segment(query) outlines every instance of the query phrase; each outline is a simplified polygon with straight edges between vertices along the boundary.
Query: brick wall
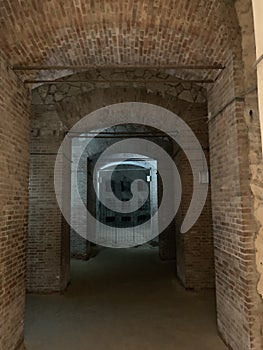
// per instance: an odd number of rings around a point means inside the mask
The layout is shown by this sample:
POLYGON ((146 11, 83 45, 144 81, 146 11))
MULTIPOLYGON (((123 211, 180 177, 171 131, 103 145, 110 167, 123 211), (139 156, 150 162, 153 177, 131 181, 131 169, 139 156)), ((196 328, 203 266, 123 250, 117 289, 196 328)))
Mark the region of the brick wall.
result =
POLYGON ((58 207, 54 191, 54 165, 59 146, 64 136, 64 132, 62 124, 57 116, 56 112, 51 105, 36 107, 33 100, 31 115, 30 162, 29 210, 29 226, 27 252, 27 290, 31 292, 45 292, 58 291, 62 290, 67 284, 69 264, 69 232, 58 207))
MULTIPOLYGON (((177 263, 177 272, 185 287, 191 289, 214 288, 214 262, 213 241, 211 213, 211 194, 209 189, 207 199, 201 215, 195 224, 187 233, 181 234, 179 229, 189 207, 193 191, 193 179, 191 167, 184 153, 180 152, 177 161, 181 176, 183 191, 181 205, 176 218, 177 224, 176 249, 177 263)), ((201 125, 199 121, 193 123, 189 123, 198 138, 203 148, 208 163, 209 165, 208 135, 207 130, 207 126, 201 125)))
POLYGON ((89 257, 90 249, 90 245, 89 241, 82 237, 78 234, 72 229, 71 228, 70 237, 70 247, 71 257, 77 259, 83 260, 87 260, 89 257))
POLYGON ((7 350, 13 350, 20 346, 23 341, 24 313, 25 297, 25 248, 27 228, 28 198, 29 136, 29 98, 28 93, 16 76, 6 65, 5 61, 0 52, 0 87, 1 91, 0 100, 0 160, 1 164, 0 171, 0 316, 0 349, 7 350))
MULTIPOLYGON (((239 63, 239 72, 244 73, 246 82, 238 93, 237 88, 244 78, 233 73, 233 62, 228 62, 228 68, 210 92, 209 107, 212 117, 209 125, 210 135, 213 194, 213 210, 215 235, 219 325, 224 338, 235 350, 262 348, 260 329, 262 305, 258 292, 263 295, 263 263, 262 214, 263 208, 262 159, 259 151, 260 143, 256 93, 240 97, 239 92, 254 89, 255 79, 250 77, 255 59, 255 49, 251 0, 221 1, 178 0, 171 7, 170 0, 134 2, 128 1, 125 9, 121 3, 88 1, 79 3, 66 0, 58 8, 57 1, 45 2, 4 2, 0 14, 2 39, 0 45, 12 64, 84 64, 101 66, 107 64, 201 64, 225 63, 229 51, 234 52, 241 42, 243 53, 237 52, 239 63), (254 240, 256 236, 256 260, 254 240), (66 31, 61 29, 61 20, 66 31), (43 32, 48 26, 49 32, 43 32), (231 288, 224 294, 227 287, 231 288)), ((32 128, 35 148, 39 142, 40 151, 46 152, 31 162, 31 174, 40 174, 40 169, 44 171, 40 178, 40 183, 45 185, 54 162, 53 152, 61 138, 55 135, 62 125, 52 127, 52 120, 47 115, 53 107, 52 91, 57 93, 54 99, 61 102, 54 111, 55 119, 58 111, 67 127, 86 113, 109 103, 136 100, 149 101, 177 111, 181 117, 190 104, 181 103, 174 108, 175 98, 188 99, 193 97, 191 89, 185 91, 181 84, 169 88, 170 92, 163 98, 157 95, 165 93, 156 83, 155 87, 142 83, 135 86, 116 87, 111 91, 103 82, 95 92, 93 84, 59 86, 44 86, 37 97, 38 112, 41 104, 45 104, 32 128), (52 132, 49 137, 38 136, 39 131, 49 127, 52 132), (66 100, 60 89, 71 88, 66 100), (47 125, 38 126, 44 114, 47 125), (79 95, 90 91, 83 101, 79 95), (70 98, 73 94, 77 96, 73 104, 70 98), (45 143, 50 144, 51 155, 46 147, 45 143)), ((65 227, 54 204, 50 184, 46 186, 50 192, 45 200, 37 179, 33 175, 31 183, 31 218, 28 267, 28 280, 32 287, 41 281, 43 287, 53 285, 56 279, 60 279, 61 267, 54 273, 49 270, 48 261, 57 265, 57 260, 53 260, 55 254, 61 255, 63 251, 60 230, 65 227), (58 233, 54 237, 54 252, 47 242, 53 230, 58 233), (39 199, 34 198, 34 192, 39 190, 39 199), (46 219, 51 228, 47 235, 46 219), (52 214, 57 223, 51 222, 52 214), (38 219, 34 223, 33 215, 38 219)), ((0 84, 4 86, 0 107, 5 111, 3 120, 5 124, 18 117, 17 105, 24 99, 21 95, 23 88, 17 94, 16 77, 2 67, 0 84), (16 97, 10 107, 9 103, 11 94, 16 97)), ((194 250, 186 248, 189 243, 196 247, 195 254, 201 246, 186 237, 178 237, 178 254, 182 252, 178 266, 182 280, 186 281, 186 267, 190 265, 186 258, 194 250)), ((14 145, 14 140, 8 136, 1 148, 1 154, 14 159, 19 166, 14 178, 18 178, 26 162, 22 164, 23 154, 14 145), (7 156, 9 146, 15 148, 15 152, 7 156)), ((9 233, 6 244, 1 237, 2 270, 6 271, 11 260, 12 249, 19 249, 20 245, 10 248, 12 237, 9 233)), ((182 71, 176 73, 185 78, 215 78, 217 72, 202 71, 189 73, 182 71)), ((4 179, 3 196, 17 191, 8 184, 11 178, 5 171, 13 172, 13 168, 3 167, 1 175, 4 179)), ((10 210, 8 230, 13 232, 11 223, 18 223, 23 205, 18 209, 19 217, 10 210)), ((20 119, 9 128, 12 135, 18 135, 24 126, 20 119)), ((7 278, 4 271, 1 293, 6 293, 7 278)), ((56 77, 55 72, 41 73, 37 77, 56 77)), ((35 73, 21 73, 22 78, 35 78, 35 73)), ((18 196, 11 195, 8 203, 14 202, 18 196)), ((190 184, 188 172, 184 182, 190 184)), ((15 342, 17 338, 13 333, 11 342, 15 342)), ((201 102, 199 96, 191 102, 201 102)), ((198 268, 199 257, 193 265, 198 268)), ((5 303, 0 306, 7 313, 5 303)), ((212 244, 205 239, 205 246, 212 244)), ((146 79, 155 76, 142 75, 146 79)), ((187 113, 195 113, 190 107, 187 113)), ((204 222, 203 227, 207 227, 210 223, 204 222)), ((8 318, 3 326, 8 327, 8 318)), ((101 77, 94 71, 97 79, 101 77)), ((193 278, 199 275, 195 272, 193 278)))
POLYGON ((241 45, 243 73, 243 85, 242 90, 245 91, 244 98, 244 117, 248 134, 248 146, 249 176, 252 204, 254 217, 256 221, 254 235, 255 241, 253 253, 253 270, 253 279, 251 279, 251 293, 250 297, 251 303, 251 311, 254 315, 250 322, 251 334, 251 342, 253 349, 262 348, 263 346, 262 328, 263 320, 263 304, 262 300, 263 292, 263 241, 262 237, 263 233, 263 176, 262 147, 262 141, 260 133, 260 123, 258 107, 258 94, 261 92, 257 90, 257 85, 256 70, 254 66, 256 59, 256 46, 254 32, 254 21, 251 0, 238 0, 235 5, 241 29, 242 38, 241 45))
MULTIPOLYGON (((177 272, 185 287, 190 289, 203 288, 214 288, 214 269, 210 267, 214 266, 213 246, 213 240, 211 215, 211 200, 210 185, 206 202, 202 212, 196 224, 185 234, 181 234, 179 229, 189 207, 193 191, 193 177, 191 168, 186 156, 180 149, 176 154, 175 158, 175 162, 178 166, 180 171, 183 191, 181 205, 176 217, 177 227, 176 245, 177 267, 177 272)), ((209 167, 209 148, 207 124, 199 121, 202 115, 207 115, 206 107, 203 111, 199 110, 194 117, 191 115, 187 115, 183 118, 190 126, 199 140, 207 161, 209 167)))
MULTIPOLYGON (((72 177, 76 170, 78 175, 77 176, 78 190, 85 205, 87 205, 87 165, 89 154, 88 152, 84 152, 86 157, 82 158, 76 169, 76 161, 78 157, 79 147, 80 142, 81 144, 81 139, 76 139, 72 138, 72 154, 71 177, 72 177)), ((77 234, 73 228, 71 228, 70 241, 70 247, 71 257, 85 260, 89 258, 90 252, 90 242, 86 239, 77 234)), ((77 192, 72 186, 71 191, 71 220, 78 220, 78 210, 76 198, 77 192)))
POLYGON ((210 116, 209 129, 212 189, 213 226, 214 234, 218 323, 219 330, 223 338, 231 349, 245 350, 261 348, 262 342, 260 314, 262 310, 262 303, 256 290, 257 275, 255 269, 255 245, 256 225, 253 213, 253 197, 250 190, 249 149, 249 142, 248 127, 246 121, 246 100, 245 95, 241 93, 243 87, 242 66, 238 60, 230 56, 227 68, 209 92, 209 106, 210 116))
MULTIPOLYGON (((172 1, 168 0, 120 1, 96 1, 92 0, 78 1, 65 0, 58 6, 56 0, 51 0, 47 2, 36 3, 31 1, 14 3, 4 2, 0 16, 0 28, 3 34, 7 39, 0 42, 0 47, 4 49, 11 63, 26 64, 51 64, 96 65, 141 64, 158 65, 174 63, 179 64, 205 64, 224 63, 226 49, 231 47, 231 34, 237 31, 233 1, 218 1, 182 0, 172 1)), ((193 74, 201 76, 198 72, 190 72, 193 74)))
POLYGON ((261 147, 260 126, 257 91, 254 92, 246 95, 245 102, 244 116, 248 133, 248 155, 249 165, 250 195, 250 199, 252 196, 252 207, 255 220, 256 218, 255 228, 253 256, 253 269, 257 268, 257 273, 253 270, 253 279, 251 281, 252 286, 253 286, 251 298, 252 306, 252 311, 255 317, 251 323, 252 334, 256 334, 258 336, 252 336, 252 343, 255 349, 263 347, 262 327, 263 321, 263 303, 262 299, 263 291, 263 280, 262 276, 263 256, 263 241, 262 237, 263 231, 263 209, 263 167, 261 147))

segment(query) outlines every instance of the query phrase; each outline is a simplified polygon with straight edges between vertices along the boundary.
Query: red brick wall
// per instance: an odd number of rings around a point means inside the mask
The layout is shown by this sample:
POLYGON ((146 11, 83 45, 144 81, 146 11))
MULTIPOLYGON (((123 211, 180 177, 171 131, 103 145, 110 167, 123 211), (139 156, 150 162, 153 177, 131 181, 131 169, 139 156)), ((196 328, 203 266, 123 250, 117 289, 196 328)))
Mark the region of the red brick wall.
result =
POLYGON ((209 129, 212 189, 213 228, 214 232, 216 281, 217 299, 218 326, 223 338, 231 349, 245 350, 261 348, 262 340, 260 320, 258 316, 262 309, 262 303, 256 290, 257 275, 255 269, 255 241, 256 227, 253 212, 253 198, 250 190, 250 186, 248 129, 246 123, 245 97, 241 94, 242 80, 242 69, 238 62, 230 58, 227 68, 209 92, 209 106, 210 116, 209 129))
MULTIPOLYGON (((200 216, 195 224, 187 233, 183 234, 180 233, 179 228, 185 216, 190 204, 193 188, 193 177, 190 165, 185 155, 181 153, 178 163, 180 171, 183 191, 182 196, 181 206, 176 219, 177 223, 177 238, 176 242, 177 270, 178 275, 186 288, 193 289, 214 288, 214 262, 213 241, 211 213, 211 198, 210 187, 207 198, 206 203, 200 216)), ((195 126, 192 122, 190 124, 201 143, 209 164, 208 139, 208 135, 206 126, 200 127, 200 122, 195 122, 195 126)))
POLYGON ((25 248, 27 229, 28 199, 29 133, 29 100, 28 93, 12 71, 7 68, 5 61, 0 54, 0 88, 1 92, 0 99, 0 160, 1 164, 0 171, 0 349, 7 350, 13 350, 20 346, 23 340, 24 315, 25 295, 25 248))
POLYGON ((158 65, 174 63, 179 64, 206 64, 223 63, 226 51, 231 45, 231 35, 237 31, 233 1, 193 0, 150 0, 138 1, 130 0, 122 1, 112 0, 96 1, 92 0, 82 1, 63 0, 58 7, 56 0, 45 2, 28 1, 24 2, 3 2, 0 17, 0 30, 7 39, 0 42, 0 47, 4 49, 11 63, 26 64, 71 64, 75 65, 86 64, 101 66, 115 64, 141 64, 158 65))
MULTIPOLYGON (((12 64, 86 64, 91 65, 120 64, 204 64, 225 63, 227 53, 236 49, 242 41, 243 53, 242 63, 251 71, 255 59, 254 50, 253 21, 251 9, 251 0, 221 1, 179 0, 172 3, 168 0, 127 1, 126 9, 120 2, 87 1, 77 2, 66 0, 58 7, 56 1, 42 2, 3 2, 0 13, 1 23, 0 27, 3 38, 0 44, 12 64), (61 21, 68 30, 62 30, 61 21), (240 37, 239 24, 243 33, 240 37)), ((212 171, 214 228, 215 232, 219 325, 226 341, 235 349, 261 348, 259 318, 262 313, 262 303, 256 290, 258 276, 255 271, 255 247, 252 242, 260 227, 254 228, 254 221, 251 209, 253 201, 259 217, 262 212, 262 162, 258 152, 259 146, 258 127, 247 117, 248 102, 247 97, 231 100, 238 95, 237 88, 242 82, 242 76, 234 77, 230 61, 229 66, 210 92, 209 110, 212 114, 210 125, 210 136, 212 171), (248 183, 249 175, 252 184, 253 198, 248 183)), ((54 206, 45 211, 49 203, 48 196, 41 207, 40 201, 44 198, 40 189, 40 200, 35 200, 31 191, 32 212, 38 220, 29 230, 35 238, 29 245, 30 256, 38 255, 38 269, 44 274, 40 267, 43 263, 48 270, 48 261, 53 262, 47 242, 42 248, 38 241, 45 230, 45 219, 50 219, 50 214, 59 215, 54 206)), ((77 106, 72 103, 72 116, 63 103, 61 115, 67 111, 66 122, 96 108, 113 101, 119 102, 133 98, 140 100, 142 93, 129 89, 115 99, 107 89, 91 93, 93 102, 88 94, 85 102, 77 106)), ((16 106, 24 99, 16 93, 15 77, 1 68, 1 74, 5 77, 0 83, 5 86, 0 108, 6 110, 2 122, 7 123, 18 115, 16 106), (11 106, 5 95, 17 95, 11 106)), ((32 171, 42 169, 49 175, 54 159, 46 154, 38 156, 44 158, 32 162, 32 171)), ((170 109, 174 108, 174 97, 160 99, 156 90, 153 98, 151 94, 143 100, 159 103, 170 109)), ((178 72, 185 78, 215 77, 217 72, 178 72)), ((10 178, 2 169, 1 177, 5 178, 3 196, 16 191, 8 185, 10 178)), ((178 238, 183 252, 192 252, 184 245, 195 242, 186 236, 178 238)), ((10 137, 4 140, 1 154, 7 154, 9 145, 14 147, 14 140, 10 137)), ((29 261, 29 276, 35 276, 35 286, 42 279, 29 261)), ((180 273, 185 281, 187 261, 182 254, 180 273)), ((20 123, 10 126, 10 134, 17 135, 24 125, 20 123)), ((8 230, 12 230, 12 226, 19 218, 10 210, 8 230)), ((47 271, 45 284, 53 283, 58 275, 47 271)), ((55 254, 61 254, 59 235, 54 237, 55 254)), ((19 166, 24 152, 17 159, 18 149, 10 155, 19 166)), ((248 83, 242 88, 251 89, 255 85, 247 73, 248 83)), ((44 91, 40 98, 49 104, 50 94, 44 91)), ((3 271, 7 268, 10 257, 6 260, 1 255, 3 271)), ((262 264, 263 252, 258 250, 258 265, 262 264)), ((62 224, 59 217, 55 229, 58 233, 62 224)), ((182 110, 175 108, 179 115, 183 115, 186 105, 182 105, 182 110)), ((6 278, 4 273, 2 290, 5 294, 6 278)), ((8 204, 18 200, 11 194, 8 204)), ((39 180, 33 178, 32 191, 39 180)), ((87 85, 77 89, 93 90, 87 85)), ((21 166, 14 177, 20 177, 21 166)), ((7 249, 1 238, 1 249, 7 249)), ((35 77, 30 72, 22 77, 35 77)), ((48 72, 46 76, 53 77, 53 72, 48 72)), ((257 249, 263 250, 261 241, 257 249)), ((258 240, 262 240, 262 228, 258 240)), ((56 99, 64 98, 58 94, 56 99)), ((241 63, 239 69, 242 74, 241 63)), ((194 268, 198 267, 195 261, 194 268)))
POLYGON ((54 166, 57 152, 64 135, 62 124, 57 117, 55 112, 49 104, 46 110, 36 109, 33 103, 31 111, 30 164, 29 208, 29 224, 27 258, 27 290, 31 292, 49 292, 60 291, 67 285, 67 281, 69 277, 69 231, 67 226, 62 220, 62 216, 56 200, 54 189, 54 166))

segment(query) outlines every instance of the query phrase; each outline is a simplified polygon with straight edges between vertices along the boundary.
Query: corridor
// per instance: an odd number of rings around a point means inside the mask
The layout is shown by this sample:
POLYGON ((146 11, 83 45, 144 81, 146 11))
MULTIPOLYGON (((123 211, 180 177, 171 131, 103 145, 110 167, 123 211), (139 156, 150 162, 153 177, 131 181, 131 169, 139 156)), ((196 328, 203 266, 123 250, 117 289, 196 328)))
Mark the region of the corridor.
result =
POLYGON ((199 292, 187 291, 176 281, 174 270, 174 263, 160 262, 157 248, 141 247, 128 249, 102 249, 95 257, 88 261, 71 260, 71 282, 65 294, 43 295, 27 295, 25 343, 28 350, 84 350, 88 349, 97 350, 176 350, 222 350, 227 349, 217 334, 214 291, 207 291, 199 292))

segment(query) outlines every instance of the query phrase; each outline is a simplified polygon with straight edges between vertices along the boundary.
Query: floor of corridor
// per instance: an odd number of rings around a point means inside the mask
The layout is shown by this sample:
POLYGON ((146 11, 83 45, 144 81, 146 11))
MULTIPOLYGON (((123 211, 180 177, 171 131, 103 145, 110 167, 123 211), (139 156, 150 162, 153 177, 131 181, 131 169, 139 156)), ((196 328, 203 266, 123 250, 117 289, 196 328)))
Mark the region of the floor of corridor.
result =
POLYGON ((27 299, 26 320, 26 344, 27 350, 124 350, 225 350, 226 348, 217 334, 215 315, 214 297, 213 292, 208 291, 198 293, 184 290, 174 277, 174 264, 159 262, 157 249, 134 248, 129 250, 113 249, 104 249, 94 258, 89 261, 72 261, 71 272, 72 276, 70 285, 65 295, 29 295, 27 299))

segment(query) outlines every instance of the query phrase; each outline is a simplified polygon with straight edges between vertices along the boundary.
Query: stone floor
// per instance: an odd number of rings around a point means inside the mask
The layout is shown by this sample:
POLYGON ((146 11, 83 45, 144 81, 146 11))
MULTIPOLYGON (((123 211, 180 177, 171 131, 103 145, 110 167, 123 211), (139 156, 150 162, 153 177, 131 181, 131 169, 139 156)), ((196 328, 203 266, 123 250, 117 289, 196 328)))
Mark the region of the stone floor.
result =
POLYGON ((174 276, 174 263, 161 263, 158 258, 158 250, 151 248, 135 248, 127 250, 117 249, 103 249, 96 257, 89 261, 72 261, 72 276, 71 283, 65 295, 51 295, 45 296, 29 295, 27 299, 26 322, 26 342, 27 350, 84 350, 88 349, 101 350, 225 350, 226 348, 217 333, 213 292, 208 291, 198 293, 184 290, 174 276))

